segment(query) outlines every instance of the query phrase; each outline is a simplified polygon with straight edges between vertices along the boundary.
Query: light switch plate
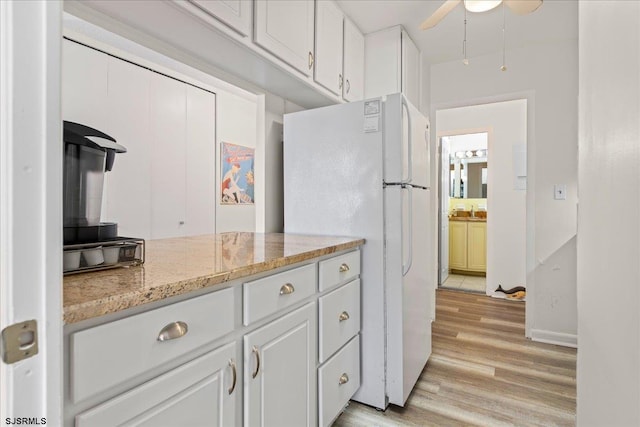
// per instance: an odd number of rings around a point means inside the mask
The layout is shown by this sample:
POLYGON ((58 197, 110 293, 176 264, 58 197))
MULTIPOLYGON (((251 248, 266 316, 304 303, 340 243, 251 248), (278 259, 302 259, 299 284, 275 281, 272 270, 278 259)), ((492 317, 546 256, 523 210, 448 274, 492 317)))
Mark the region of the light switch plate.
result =
POLYGON ((557 200, 566 200, 566 185, 564 184, 555 184, 554 187, 554 199, 557 200))

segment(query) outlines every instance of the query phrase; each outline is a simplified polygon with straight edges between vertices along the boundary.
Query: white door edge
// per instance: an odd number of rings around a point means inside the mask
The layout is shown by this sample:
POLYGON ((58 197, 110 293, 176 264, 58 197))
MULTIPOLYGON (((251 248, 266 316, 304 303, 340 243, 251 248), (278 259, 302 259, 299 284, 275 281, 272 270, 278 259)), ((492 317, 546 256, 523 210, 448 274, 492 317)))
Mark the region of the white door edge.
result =
POLYGON ((62 423, 62 162, 63 155, 60 104, 60 79, 62 2, 54 1, 25 2, 21 1, 0 1, 0 91, 3 95, 0 99, 0 330, 12 324, 33 319, 37 321, 39 351, 35 356, 10 364, 0 361, 0 419, 12 425, 17 418, 35 418, 42 424, 58 425, 62 423))

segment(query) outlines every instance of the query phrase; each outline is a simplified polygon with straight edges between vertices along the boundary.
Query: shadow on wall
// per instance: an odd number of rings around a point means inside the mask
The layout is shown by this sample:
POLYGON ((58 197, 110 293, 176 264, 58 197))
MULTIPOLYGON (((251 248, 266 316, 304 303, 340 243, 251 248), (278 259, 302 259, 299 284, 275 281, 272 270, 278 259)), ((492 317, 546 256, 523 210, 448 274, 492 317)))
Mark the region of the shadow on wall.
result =
POLYGON ((546 258, 538 262, 532 274, 536 288, 534 293, 535 299, 534 304, 537 312, 555 313, 556 318, 538 316, 534 321, 531 333, 532 339, 542 341, 574 346, 577 344, 577 307, 576 300, 577 266, 576 259, 577 243, 576 234, 546 258))

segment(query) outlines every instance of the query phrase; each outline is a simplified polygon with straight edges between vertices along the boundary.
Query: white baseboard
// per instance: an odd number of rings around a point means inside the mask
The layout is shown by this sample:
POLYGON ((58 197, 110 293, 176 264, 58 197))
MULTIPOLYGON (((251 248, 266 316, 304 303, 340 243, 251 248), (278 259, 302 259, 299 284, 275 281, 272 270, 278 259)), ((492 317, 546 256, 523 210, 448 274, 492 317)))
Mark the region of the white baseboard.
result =
POLYGON ((551 344, 559 345, 567 347, 577 348, 577 335, 573 334, 560 333, 544 330, 531 329, 531 339, 534 341, 551 344))

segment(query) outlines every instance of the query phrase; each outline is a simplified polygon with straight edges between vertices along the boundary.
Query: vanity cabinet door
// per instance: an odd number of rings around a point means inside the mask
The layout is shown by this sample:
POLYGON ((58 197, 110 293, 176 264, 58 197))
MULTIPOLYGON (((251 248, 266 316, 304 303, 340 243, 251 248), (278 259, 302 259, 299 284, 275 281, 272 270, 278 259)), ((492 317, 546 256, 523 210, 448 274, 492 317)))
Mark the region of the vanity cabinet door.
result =
POLYGON ((236 404, 241 387, 239 379, 235 343, 230 343, 195 360, 179 367, 130 391, 76 416, 75 427, 96 427, 125 426, 131 427, 188 426, 232 426, 236 424, 236 404))
POLYGON ((452 269, 467 269, 467 222, 458 221, 449 221, 449 267, 452 269))
POLYGON ((469 270, 482 271, 486 271, 486 223, 482 222, 470 223, 467 226, 467 249, 468 253, 467 258, 469 270))
POLYGON ((244 341, 244 369, 245 385, 244 426, 310 426, 316 424, 316 344, 317 340, 316 309, 315 303, 308 303, 299 309, 245 336, 244 341))

